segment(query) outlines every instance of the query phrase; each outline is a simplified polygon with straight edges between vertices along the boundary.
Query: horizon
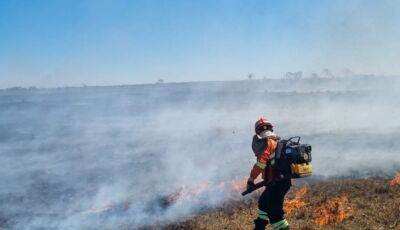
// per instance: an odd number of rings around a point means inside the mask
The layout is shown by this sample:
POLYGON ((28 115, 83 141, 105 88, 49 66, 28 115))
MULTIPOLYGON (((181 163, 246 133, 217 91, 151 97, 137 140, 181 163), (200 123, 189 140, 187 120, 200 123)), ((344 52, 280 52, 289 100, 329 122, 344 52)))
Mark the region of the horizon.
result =
POLYGON ((400 51, 400 15, 396 13, 400 3, 387 0, 379 1, 344 0, 328 1, 244 1, 208 0, 199 2, 179 0, 171 2, 158 1, 90 1, 61 1, 39 0, 34 2, 22 1, 0 1, 0 88, 37 86, 41 88, 72 87, 87 85, 112 85, 153 84, 161 79, 166 82, 212 81, 245 80, 250 73, 259 78, 274 78, 288 72, 302 71, 305 75, 318 74, 328 68, 335 76, 347 72, 357 74, 364 73, 376 75, 400 75, 400 68, 397 64, 400 51))
POLYGON ((0 91, 17 90, 46 90, 59 89, 78 88, 115 87, 126 87, 147 86, 158 85, 181 84, 192 84, 215 83, 229 83, 234 82, 269 81, 290 80, 294 81, 311 80, 340 80, 352 78, 383 78, 400 79, 400 76, 396 75, 385 75, 363 74, 354 74, 347 76, 323 76, 319 75, 315 76, 310 75, 306 76, 301 76, 300 78, 290 77, 285 76, 273 78, 247 78, 239 79, 217 80, 198 80, 169 82, 165 81, 160 82, 146 83, 111 85, 85 85, 85 84, 73 86, 62 86, 48 87, 26 86, 13 86, 5 88, 0 88, 0 91))

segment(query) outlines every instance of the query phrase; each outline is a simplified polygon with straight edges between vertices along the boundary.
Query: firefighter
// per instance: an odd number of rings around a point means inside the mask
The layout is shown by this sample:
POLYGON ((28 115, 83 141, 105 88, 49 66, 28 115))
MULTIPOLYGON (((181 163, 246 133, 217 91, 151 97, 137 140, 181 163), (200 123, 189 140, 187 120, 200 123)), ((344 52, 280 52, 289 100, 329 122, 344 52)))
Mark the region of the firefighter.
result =
POLYGON ((274 132, 272 123, 266 118, 259 118, 255 124, 255 134, 253 138, 252 148, 257 158, 257 161, 252 168, 247 184, 247 188, 250 189, 255 185, 254 181, 261 173, 264 180, 267 182, 268 186, 261 195, 258 202, 258 215, 254 222, 255 226, 254 230, 264 230, 267 224, 271 223, 272 227, 277 230, 289 230, 289 225, 287 221, 284 217, 283 205, 284 197, 291 187, 291 179, 282 179, 273 173, 272 167, 269 165, 274 161, 275 151, 279 138, 274 132))

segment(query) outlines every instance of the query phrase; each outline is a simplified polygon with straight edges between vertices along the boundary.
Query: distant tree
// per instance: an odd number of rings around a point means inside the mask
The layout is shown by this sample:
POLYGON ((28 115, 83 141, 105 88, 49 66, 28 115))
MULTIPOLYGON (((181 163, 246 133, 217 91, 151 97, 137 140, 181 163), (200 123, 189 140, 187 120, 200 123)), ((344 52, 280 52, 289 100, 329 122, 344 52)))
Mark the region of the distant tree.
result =
POLYGON ((158 79, 156 83, 159 84, 165 83, 164 82, 164 80, 162 79, 158 79))
POLYGON ((331 72, 329 69, 325 68, 322 72, 324 76, 328 77, 329 78, 334 78, 335 77, 331 72))
POLYGON ((311 76, 313 78, 319 78, 319 75, 316 73, 312 73, 311 76))
POLYGON ((26 90, 26 88, 20 87, 11 87, 9 88, 4 89, 7 91, 21 91, 26 90))
POLYGON ((301 79, 303 74, 302 71, 297 71, 299 72, 295 72, 294 75, 294 79, 299 80, 297 79, 301 79))
POLYGON ((247 77, 250 81, 251 80, 254 78, 254 74, 251 73, 247 75, 247 77))
POLYGON ((348 77, 353 76, 355 75, 353 71, 352 71, 348 68, 344 68, 342 71, 344 76, 348 77))
POLYGON ((290 79, 292 76, 292 72, 286 72, 284 76, 286 78, 290 79))
POLYGON ((286 72, 285 74, 285 78, 292 79, 297 79, 295 80, 301 79, 303 74, 302 71, 299 71, 295 72, 286 72))

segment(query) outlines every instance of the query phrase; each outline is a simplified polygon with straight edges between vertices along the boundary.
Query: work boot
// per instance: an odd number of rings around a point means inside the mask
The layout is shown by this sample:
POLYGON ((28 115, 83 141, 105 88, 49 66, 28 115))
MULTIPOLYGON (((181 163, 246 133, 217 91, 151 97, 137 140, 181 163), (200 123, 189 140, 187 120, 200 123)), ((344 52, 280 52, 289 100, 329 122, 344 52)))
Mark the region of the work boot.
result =
POLYGON ((267 220, 263 220, 263 219, 258 218, 254 220, 254 224, 255 224, 254 230, 265 230, 265 228, 268 223, 268 221, 267 220))

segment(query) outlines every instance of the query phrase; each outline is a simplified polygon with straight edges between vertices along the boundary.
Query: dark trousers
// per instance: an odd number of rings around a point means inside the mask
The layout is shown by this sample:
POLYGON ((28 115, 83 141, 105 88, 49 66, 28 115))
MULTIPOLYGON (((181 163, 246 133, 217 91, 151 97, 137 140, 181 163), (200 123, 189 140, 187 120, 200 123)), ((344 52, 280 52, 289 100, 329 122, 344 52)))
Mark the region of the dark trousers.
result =
POLYGON ((275 223, 284 219, 284 213, 283 209, 284 197, 289 190, 291 186, 291 180, 290 179, 284 180, 274 182, 271 184, 269 184, 260 197, 258 203, 258 208, 263 211, 267 213, 269 220, 271 224, 275 223))

